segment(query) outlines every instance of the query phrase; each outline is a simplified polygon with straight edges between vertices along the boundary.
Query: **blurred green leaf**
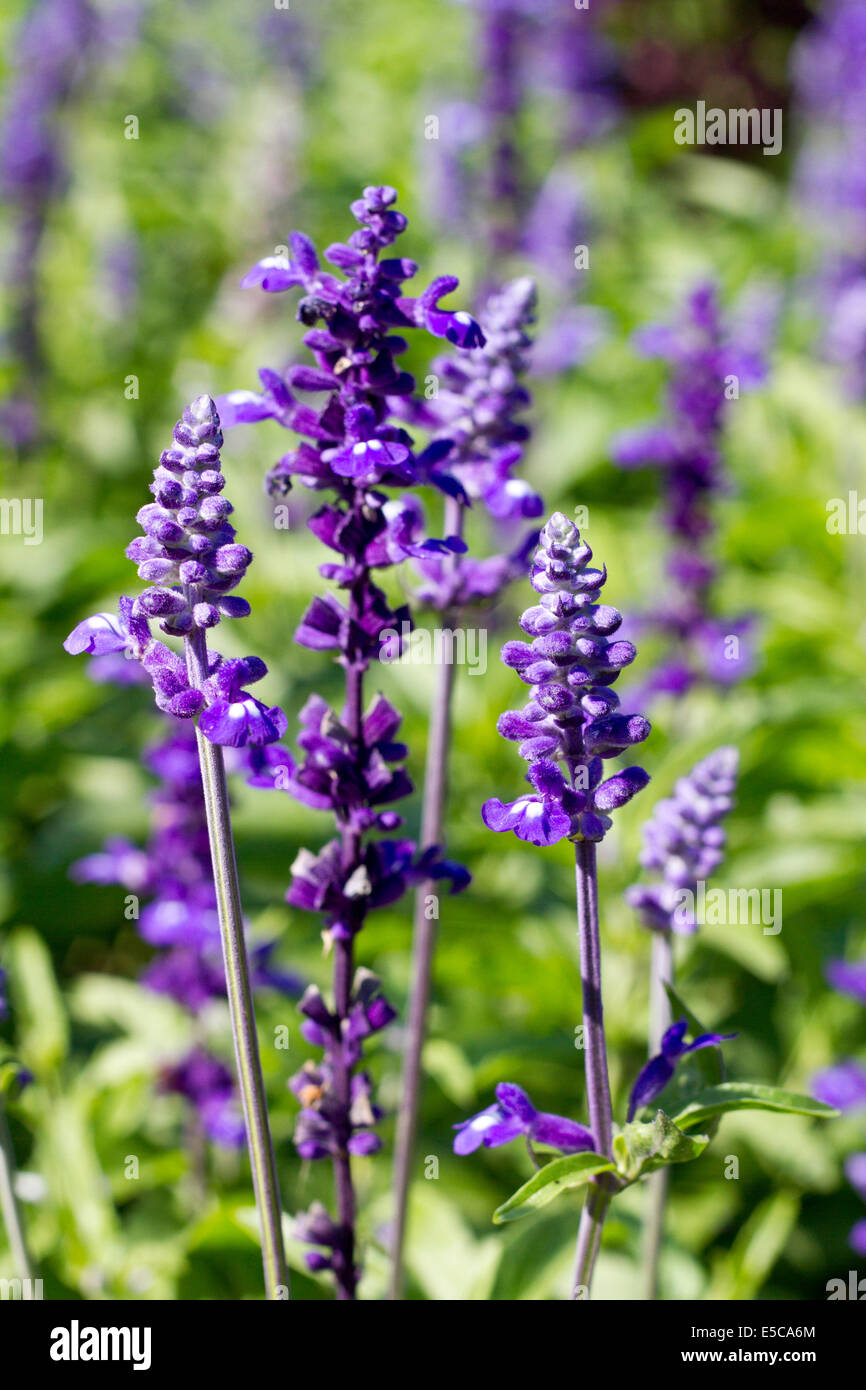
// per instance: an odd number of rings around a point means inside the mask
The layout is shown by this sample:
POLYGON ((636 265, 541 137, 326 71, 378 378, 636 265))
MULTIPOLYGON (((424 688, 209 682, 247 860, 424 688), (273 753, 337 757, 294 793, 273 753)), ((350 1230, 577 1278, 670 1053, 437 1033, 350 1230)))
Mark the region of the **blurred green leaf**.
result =
POLYGON ((17 927, 7 938, 4 957, 8 960, 20 1051, 23 1061, 38 1076, 55 1073, 66 1057, 69 1043, 67 1016, 57 983, 48 947, 36 931, 29 927, 17 927))

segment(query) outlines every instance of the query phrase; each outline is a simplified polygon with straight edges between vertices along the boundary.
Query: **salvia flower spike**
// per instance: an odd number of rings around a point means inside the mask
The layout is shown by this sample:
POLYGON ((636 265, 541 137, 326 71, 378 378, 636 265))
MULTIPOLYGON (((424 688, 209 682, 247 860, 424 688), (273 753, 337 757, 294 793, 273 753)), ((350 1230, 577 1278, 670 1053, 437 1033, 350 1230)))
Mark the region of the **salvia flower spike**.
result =
MULTIPOLYGON (((520 624, 532 642, 508 642, 503 649, 503 659, 530 688, 530 700, 521 711, 503 714, 498 725, 501 736, 520 742, 520 752, 529 764, 528 778, 534 790, 511 804, 490 798, 481 811, 486 825, 497 833, 509 830, 534 845, 551 845, 567 837, 575 843, 577 916, 583 1001, 585 1064, 589 1126, 597 1153, 612 1157, 612 1119, 602 1001, 596 847, 612 824, 610 813, 630 800, 650 780, 644 769, 634 766, 603 780, 603 764, 646 738, 651 728, 644 716, 619 713, 619 700, 611 687, 637 654, 632 644, 614 639, 622 617, 616 609, 599 602, 607 570, 591 567, 592 552, 573 523, 562 513, 554 513, 542 530, 530 577, 540 601, 525 611, 520 624)), ((575 1261, 573 1296, 578 1299, 589 1289, 611 1191, 606 1177, 592 1185, 581 1219, 575 1261)))
POLYGON ((286 717, 278 708, 268 709, 242 688, 266 674, 265 664, 257 657, 229 661, 208 650, 207 633, 224 616, 239 617, 250 611, 246 601, 231 595, 253 556, 237 542, 227 519, 233 509, 221 495, 225 481, 220 469, 221 432, 218 414, 210 396, 199 396, 175 426, 172 446, 163 452, 151 486, 155 500, 138 512, 144 536, 132 542, 126 554, 138 564, 140 577, 152 585, 134 601, 121 600, 119 615, 100 614, 79 624, 64 644, 67 652, 100 655, 121 651, 140 662, 153 683, 157 706, 180 719, 199 717, 196 734, 236 1062, 261 1233, 266 1297, 278 1300, 288 1293, 279 1194, 255 1022, 222 746, 262 745, 277 740, 286 729, 286 717), (164 633, 183 638, 183 657, 150 635, 150 621, 158 619, 164 633))
POLYGON ((345 593, 345 603, 332 594, 313 599, 295 636, 299 645, 333 653, 345 672, 345 704, 339 714, 315 694, 302 710, 298 760, 281 747, 253 751, 250 781, 285 791, 306 805, 332 813, 339 835, 316 854, 303 849, 293 864, 289 903, 324 915, 324 940, 333 954, 333 1002, 312 986, 300 1001, 305 1039, 323 1050, 323 1061, 306 1063, 289 1083, 301 1104, 294 1139, 301 1156, 333 1163, 337 1219, 316 1205, 299 1221, 298 1234, 317 1248, 305 1257, 312 1270, 333 1272, 339 1300, 354 1299, 360 1272, 357 1256, 352 1158, 375 1153, 382 1143, 374 1129, 381 1116, 369 1076, 360 1069, 364 1041, 385 1027, 396 1014, 367 970, 355 970, 354 942, 371 910, 394 902, 418 882, 450 880, 454 892, 468 883, 467 871, 442 859, 434 843, 418 853, 412 841, 387 837, 403 823, 391 806, 413 789, 402 765, 408 750, 398 739, 401 716, 380 694, 368 702, 364 679, 372 662, 397 657, 410 610, 391 606, 372 573, 426 553, 455 553, 465 548, 458 536, 435 541, 419 538, 420 514, 415 498, 392 499, 383 490, 429 480, 448 490, 432 466, 451 446, 415 457, 410 434, 392 419, 396 403, 412 394, 415 382, 396 361, 409 347, 404 334, 420 329, 464 349, 484 345, 484 335, 470 314, 442 309, 438 301, 458 287, 454 277, 440 277, 417 297, 405 296, 405 284, 418 270, 409 259, 384 254, 407 227, 393 187, 369 186, 350 208, 358 226, 346 242, 329 246, 324 255, 346 278, 322 271, 316 249, 306 235, 291 233, 289 257, 266 257, 244 280, 267 291, 301 290, 298 312, 315 365, 293 365, 284 377, 262 370, 263 393, 234 392, 224 399, 229 417, 238 424, 272 417, 304 439, 272 469, 267 483, 273 494, 285 494, 295 478, 312 489, 334 494, 307 524, 336 557, 319 568, 345 593), (322 395, 325 403, 318 411, 295 400, 293 389, 322 395))

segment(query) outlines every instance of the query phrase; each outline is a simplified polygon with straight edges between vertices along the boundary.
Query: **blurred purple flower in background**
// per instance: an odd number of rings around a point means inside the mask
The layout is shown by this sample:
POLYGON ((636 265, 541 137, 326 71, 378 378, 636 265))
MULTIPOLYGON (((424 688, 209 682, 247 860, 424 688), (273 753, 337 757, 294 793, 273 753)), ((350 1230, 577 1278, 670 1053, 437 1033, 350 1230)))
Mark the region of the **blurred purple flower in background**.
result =
MULTIPOLYGON (((866 1114, 866 1065, 856 1060, 849 1059, 823 1070, 813 1078, 812 1090, 817 1099, 842 1111, 866 1114)), ((833 988, 866 1006, 866 961, 852 963, 839 959, 829 961, 826 970, 827 979, 833 988)), ((846 1161, 845 1174, 852 1187, 866 1201, 866 1152, 852 1154, 846 1161)), ((866 1258, 866 1218, 855 1223, 849 1234, 850 1247, 859 1255, 866 1258)))
POLYGON ((649 884, 635 884, 626 890, 625 898, 638 914, 643 924, 653 930, 692 935, 699 927, 688 904, 688 894, 694 895, 699 881, 706 880, 722 862, 726 837, 721 822, 734 806, 733 795, 736 787, 739 756, 736 747, 722 747, 712 752, 676 783, 672 796, 657 803, 650 819, 643 827, 644 848, 640 857, 641 866, 661 874, 660 881, 649 884))
MULTIPOLYGON (((152 991, 170 996, 196 1019, 213 1000, 225 997, 226 989, 203 791, 194 727, 187 721, 172 720, 166 737, 143 753, 143 764, 159 781, 150 798, 152 831, 145 849, 119 837, 108 840, 101 851, 77 861, 69 872, 77 883, 116 884, 147 901, 138 918, 138 930, 145 941, 161 951, 143 973, 142 983, 152 991)), ((205 1132, 217 1143, 239 1146, 243 1143, 243 1123, 230 1072, 199 1044, 187 1056, 172 1064, 163 1076, 162 1088, 184 1095, 195 1107, 205 1132)), ((250 953, 253 987, 271 987, 290 995, 299 995, 304 985, 298 977, 278 973, 269 966, 273 943, 254 945, 250 953)))
POLYGON ((10 321, 5 340, 21 379, 0 408, 0 433, 10 447, 23 451, 33 444, 38 434, 38 385, 44 366, 39 316, 38 264, 51 203, 64 189, 67 176, 64 123, 64 107, 86 74, 98 26, 97 14, 85 0, 35 0, 25 15, 15 35, 10 56, 11 71, 0 121, 0 190, 15 216, 14 241, 5 276, 10 306, 10 321))
POLYGON ((653 467, 659 471, 663 501, 662 518, 672 543, 667 562, 669 590, 650 614, 640 615, 639 623, 665 637, 669 652, 643 686, 646 698, 658 692, 682 696, 699 680, 728 685, 749 675, 754 663, 750 639, 752 624, 748 618, 719 619, 711 611, 711 596, 718 569, 708 548, 716 530, 715 501, 729 490, 720 447, 727 402, 738 397, 740 388, 759 384, 766 376, 765 353, 773 316, 769 303, 761 316, 754 300, 742 333, 723 321, 715 287, 704 283, 689 295, 683 314, 674 325, 656 324, 639 332, 635 343, 644 356, 664 358, 671 366, 667 416, 660 422, 619 433, 612 442, 612 458, 622 469, 653 467))
POLYGON ((828 0, 794 47, 792 77, 802 125, 801 144, 795 169, 795 189, 821 240, 814 288, 815 307, 824 326, 822 347, 825 357, 841 367, 847 391, 858 399, 866 395, 866 11, 859 0, 828 0))

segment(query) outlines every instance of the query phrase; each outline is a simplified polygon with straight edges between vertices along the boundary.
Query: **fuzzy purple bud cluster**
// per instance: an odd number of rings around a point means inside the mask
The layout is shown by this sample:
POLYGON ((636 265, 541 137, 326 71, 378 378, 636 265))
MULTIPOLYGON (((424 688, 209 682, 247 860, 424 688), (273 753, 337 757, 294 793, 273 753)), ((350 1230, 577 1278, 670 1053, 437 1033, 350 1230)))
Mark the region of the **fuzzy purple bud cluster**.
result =
POLYGON ((667 563, 670 591, 654 613, 641 619, 647 626, 664 634, 671 648, 668 656, 648 680, 647 691, 682 695, 700 678, 727 684, 746 676, 753 662, 748 646, 749 620, 719 619, 711 615, 710 597, 717 569, 706 548, 715 530, 714 509, 716 499, 728 489, 721 451, 721 437, 729 391, 760 382, 766 373, 761 347, 769 326, 755 322, 737 345, 723 323, 715 287, 705 283, 690 295, 680 321, 673 326, 658 325, 642 330, 636 343, 644 355, 661 357, 672 365, 668 395, 669 413, 662 423, 623 432, 613 440, 612 458, 622 468, 655 467, 661 472, 663 490, 663 521, 674 542, 667 563))
POLYGON ((256 656, 229 660, 212 651, 206 653, 207 673, 201 688, 192 685, 184 658, 151 635, 150 621, 157 620, 165 634, 188 639, 215 626, 224 617, 242 617, 250 612, 247 601, 232 594, 253 558, 249 550, 235 541, 235 530, 227 521, 233 507, 221 494, 225 484, 219 453, 223 441, 215 403, 205 394, 192 402, 174 428, 172 446, 163 452, 150 489, 156 499, 137 513, 144 535, 133 540, 125 552, 138 566, 139 577, 152 585, 134 600, 121 597, 118 614, 100 613, 80 623, 63 644, 68 653, 101 656, 119 652, 140 662, 152 683, 158 708, 179 719, 199 717, 198 728, 214 743, 236 747, 265 744, 280 739, 288 724, 279 707, 268 708, 244 688, 267 674, 266 664, 256 656))
POLYGON ((630 800, 650 779, 640 767, 630 767, 603 781, 603 763, 646 739, 651 727, 642 715, 623 715, 612 686, 637 655, 633 644, 613 638, 623 619, 617 609, 598 602, 607 571, 591 567, 592 552, 573 523, 561 513, 554 513, 543 529, 533 563, 531 582, 541 600, 523 613, 519 623, 532 642, 507 642, 501 657, 531 689, 526 707, 502 715, 497 726, 502 737, 520 742, 520 753, 530 764, 527 776, 535 791, 506 806, 495 798, 485 802, 482 813, 485 824, 493 831, 513 830, 520 838, 537 845, 551 845, 564 838, 599 841, 611 824, 610 813, 630 800))
POLYGON ((684 892, 693 895, 699 882, 705 881, 723 861, 726 837, 721 822, 733 807, 738 773, 739 756, 736 747, 724 746, 715 750, 695 766, 688 775, 678 780, 672 796, 659 802, 644 829, 644 848, 640 858, 641 866, 662 876, 656 883, 632 885, 625 893, 627 902, 635 909, 644 925, 653 930, 692 934, 699 928, 684 892))

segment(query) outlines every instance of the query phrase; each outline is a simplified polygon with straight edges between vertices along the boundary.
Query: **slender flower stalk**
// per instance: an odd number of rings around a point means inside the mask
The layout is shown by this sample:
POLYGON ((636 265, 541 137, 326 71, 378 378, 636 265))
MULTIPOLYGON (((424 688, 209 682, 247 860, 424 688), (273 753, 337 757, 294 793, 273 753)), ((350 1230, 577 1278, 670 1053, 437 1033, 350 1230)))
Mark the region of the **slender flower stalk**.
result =
MULTIPOLYGON (((15 1189, 16 1164, 14 1152, 2 1100, 0 1095, 0 1211, 10 1247, 16 1277, 22 1281, 24 1298, 29 1300, 34 1297, 31 1280, 35 1274, 28 1246, 23 1216, 15 1189)), ((6 973, 0 967, 0 1021, 6 1018, 9 1012, 6 994, 6 973)))
MULTIPOLYGON (((196 732, 208 827, 227 990, 239 1084, 260 1227, 267 1298, 278 1299, 288 1288, 281 1224, 281 1204, 264 1087, 243 926, 239 884, 231 825, 223 749, 205 736, 199 727, 196 732)), ((205 630, 197 627, 184 640, 189 683, 200 688, 207 679, 208 657, 205 630)), ((198 590, 189 592, 190 607, 202 600, 198 590)))
MULTIPOLYGON (((582 839, 575 844, 576 870, 576 892, 580 967, 582 987, 587 1106, 596 1151, 608 1158, 612 1157, 612 1114, 603 1013, 600 939, 599 930, 596 842, 582 839)), ((588 1194, 581 1217, 578 1234, 572 1291, 572 1299, 584 1298, 590 1289, 595 1262, 600 1247, 602 1230, 610 1200, 609 1179, 602 1175, 588 1194)))
MULTIPOLYGON (((575 843, 577 920, 583 1001, 586 1093, 593 1147, 605 1158, 612 1154, 612 1118, 603 1014, 596 858, 596 845, 613 823, 609 813, 626 803, 650 781, 644 769, 632 766, 602 782, 604 762, 645 739, 651 729, 645 717, 618 714, 619 700, 611 687, 637 654, 631 643, 610 639, 623 621, 616 609, 598 602, 607 571, 588 567, 593 552, 563 513, 555 513, 543 528, 530 579, 541 601, 527 610, 519 621, 533 642, 507 642, 501 657, 532 690, 524 710, 505 713, 497 724, 502 737, 519 741, 534 791, 507 805, 495 798, 486 802, 481 813, 489 830, 510 831, 534 845, 552 845, 567 837, 575 843)), ((588 1297, 611 1191, 607 1174, 592 1184, 581 1220, 576 1251, 573 1297, 588 1297)))
POLYGON ((255 1023, 222 747, 260 746, 277 741, 288 725, 282 710, 266 707, 241 687, 266 675, 266 665, 256 656, 232 661, 208 650, 206 633, 225 617, 242 617, 250 611, 246 601, 232 594, 252 559, 227 520, 233 508, 221 495, 225 481, 220 469, 221 425, 212 399, 197 397, 175 426, 172 445, 162 453, 151 487, 155 500, 137 514, 145 535, 132 541, 126 553, 139 567, 139 576, 152 585, 133 602, 122 598, 118 615, 99 614, 79 624, 64 644, 68 652, 104 656, 121 651, 139 661, 153 683, 157 706, 179 719, 198 717, 196 736, 235 1055, 261 1233, 266 1296, 270 1301, 289 1295, 283 1247, 280 1204, 255 1023), (156 617, 167 634, 183 638, 184 659, 150 634, 150 620, 156 617))
MULTIPOLYGON (((535 288, 531 279, 516 280, 488 299, 479 317, 486 341, 481 350, 462 350, 431 365, 442 386, 435 399, 417 411, 417 418, 433 430, 434 448, 451 441, 446 463, 453 490, 445 496, 445 534, 462 541, 466 509, 477 501, 499 522, 515 522, 540 515, 542 500, 513 470, 522 462, 522 447, 529 430, 518 418, 531 400, 521 380, 527 370, 530 341, 526 331, 534 316, 535 288)), ((431 988, 438 917, 432 881, 416 890, 410 989, 400 1108, 395 1145, 395 1213, 392 1244, 391 1299, 402 1298, 404 1281, 403 1255, 422 1086, 421 1066, 431 988)), ((423 579, 417 596, 439 611, 442 630, 455 630, 466 605, 492 600, 524 566, 525 541, 514 554, 478 559, 456 552, 418 556, 414 562, 423 579)), ((431 705, 421 820, 421 843, 424 849, 444 843, 455 670, 452 659, 439 663, 431 705)))
POLYGON ((303 437, 299 446, 276 463, 267 480, 272 495, 286 495, 296 477, 307 487, 333 495, 309 520, 310 530, 337 556, 319 569, 345 593, 344 603, 331 594, 313 599, 295 636, 299 646, 333 652, 344 673, 344 706, 340 715, 315 694, 301 712, 300 761, 284 748, 271 748, 252 770, 254 784, 278 789, 334 818, 338 835, 317 854, 303 849, 293 865, 289 904, 325 915, 323 936, 334 966, 332 1003, 312 985, 300 1001, 303 1037, 324 1052, 321 1063, 307 1062, 289 1083, 301 1106, 293 1138, 301 1157, 333 1163, 336 1219, 317 1203, 295 1223, 298 1236, 317 1248, 304 1257, 312 1270, 333 1272, 338 1301, 354 1300, 360 1275, 352 1158, 376 1153, 382 1144, 374 1129, 381 1117, 369 1076, 359 1069, 363 1042, 396 1017, 369 970, 356 969, 355 942, 370 910, 393 903, 418 882, 450 880, 454 892, 468 883, 467 871, 443 859, 432 842, 417 855, 414 842, 381 837, 403 824, 391 805, 411 792, 412 784, 401 766, 409 750, 396 740, 401 717, 381 694, 370 699, 365 683, 373 662, 397 659, 410 618, 408 607, 393 609, 372 574, 409 558, 455 554, 466 548, 457 535, 440 540, 418 538, 423 518, 415 498, 389 499, 382 489, 430 482, 455 498, 461 485, 442 468, 454 444, 449 437, 415 457, 410 435, 391 418, 413 419, 414 378, 394 361, 409 348, 403 332, 420 328, 459 347, 480 348, 485 341, 477 323, 466 312, 442 310, 437 301, 457 287, 457 279, 442 276, 416 298, 405 297, 402 285, 418 271, 409 259, 383 255, 407 227, 393 188, 370 185, 350 207, 358 226, 345 243, 332 244, 323 254, 346 278, 322 270, 314 243, 298 231, 290 235, 291 256, 266 258, 253 268, 242 283, 272 292, 302 288, 298 314, 316 365, 295 365, 283 376, 263 368, 261 393, 234 391, 224 398, 224 416, 237 424, 272 418, 303 437), (296 400, 292 388, 326 397, 319 411, 296 400))
MULTIPOLYGON (((665 987, 674 985, 674 935, 695 933, 699 926, 687 904, 697 888, 723 861, 725 837, 721 822, 732 808, 738 768, 738 750, 726 746, 715 750, 678 781, 672 797, 659 802, 644 829, 644 849, 641 856, 641 865, 662 875, 660 881, 647 885, 634 885, 626 891, 626 899, 652 934, 650 989, 649 1056, 659 1054, 673 1022, 671 1005, 665 987)), ((660 1260, 668 1185, 668 1170, 665 1166, 649 1176, 643 1260, 645 1298, 652 1301, 658 1297, 660 1260)))
POLYGON ((10 1247, 16 1276, 22 1281, 24 1299, 33 1299, 32 1282, 34 1270, 29 1251, 22 1212, 15 1190, 15 1157, 8 1125, 3 1107, 0 1102, 0 1208, 10 1247))

